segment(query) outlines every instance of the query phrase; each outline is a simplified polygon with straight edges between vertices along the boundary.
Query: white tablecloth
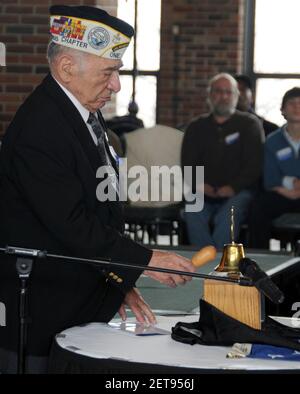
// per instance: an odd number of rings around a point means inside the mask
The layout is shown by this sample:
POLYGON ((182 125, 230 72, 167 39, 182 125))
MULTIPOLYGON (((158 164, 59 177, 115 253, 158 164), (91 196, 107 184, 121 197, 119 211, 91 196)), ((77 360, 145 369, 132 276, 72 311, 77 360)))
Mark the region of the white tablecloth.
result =
MULTIPOLYGON (((203 369, 254 370, 273 370, 300 369, 300 363, 291 361, 252 359, 248 358, 238 359, 229 359, 225 357, 231 348, 227 347, 206 346, 198 345, 192 346, 174 341, 169 334, 164 335, 137 336, 132 333, 125 332, 112 328, 106 324, 96 323, 92 323, 85 326, 71 328, 64 331, 56 337, 57 344, 62 348, 85 356, 101 359, 113 359, 134 362, 203 369)), ((172 327, 179 321, 192 322, 198 320, 199 316, 193 316, 181 316, 169 317, 158 316, 158 327, 170 332, 172 327)), ((129 322, 134 322, 134 319, 130 319, 129 322)))

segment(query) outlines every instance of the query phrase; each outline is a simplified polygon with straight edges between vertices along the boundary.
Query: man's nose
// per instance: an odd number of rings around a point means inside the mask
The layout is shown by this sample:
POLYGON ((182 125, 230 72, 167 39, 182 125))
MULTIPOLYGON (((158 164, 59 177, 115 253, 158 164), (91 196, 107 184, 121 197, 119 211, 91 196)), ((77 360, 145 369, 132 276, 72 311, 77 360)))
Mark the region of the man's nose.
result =
POLYGON ((232 92, 228 90, 224 89, 225 90, 221 90, 220 93, 222 97, 226 97, 227 98, 231 96, 232 94, 232 92))
POLYGON ((121 87, 119 74, 118 71, 114 71, 111 76, 109 82, 108 86, 112 91, 116 93, 120 91, 121 87))

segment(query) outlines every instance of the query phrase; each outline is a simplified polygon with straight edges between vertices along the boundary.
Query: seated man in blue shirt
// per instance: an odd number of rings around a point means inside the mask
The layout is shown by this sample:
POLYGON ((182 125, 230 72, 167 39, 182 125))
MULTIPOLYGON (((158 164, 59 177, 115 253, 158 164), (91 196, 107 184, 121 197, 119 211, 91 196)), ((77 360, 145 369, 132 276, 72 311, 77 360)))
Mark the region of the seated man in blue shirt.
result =
POLYGON ((300 212, 300 159, 299 155, 300 141, 300 87, 296 87, 286 92, 282 101, 281 111, 287 122, 284 126, 275 131, 269 135, 265 143, 264 174, 264 186, 265 192, 261 194, 254 204, 250 222, 251 240, 251 246, 258 248, 269 248, 269 240, 271 236, 271 226, 272 220, 285 213, 296 212, 300 212))

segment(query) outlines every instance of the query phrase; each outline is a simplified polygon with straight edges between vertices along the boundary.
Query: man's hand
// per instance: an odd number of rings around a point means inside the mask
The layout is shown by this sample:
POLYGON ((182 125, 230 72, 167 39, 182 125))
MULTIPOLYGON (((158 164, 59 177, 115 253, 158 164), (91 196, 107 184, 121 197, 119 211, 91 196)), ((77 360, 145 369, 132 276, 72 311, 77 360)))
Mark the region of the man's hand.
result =
MULTIPOLYGON (((190 260, 178 255, 173 253, 154 250, 153 254, 148 266, 151 267, 155 267, 171 269, 178 270, 182 271, 195 272, 195 268, 190 260)), ((175 287, 179 284, 184 284, 192 279, 190 276, 179 275, 175 274, 150 271, 145 270, 144 274, 159 282, 167 285, 171 287, 175 287)))
POLYGON ((203 193, 209 197, 214 198, 218 197, 217 196, 217 195, 214 187, 208 184, 204 184, 204 188, 202 185, 202 190, 205 192, 203 193))
POLYGON ((296 178, 295 178, 293 182, 293 186, 295 190, 300 190, 300 179, 296 178))
POLYGON ((283 187, 275 187, 271 190, 275 191, 281 195, 289 199, 294 200, 299 199, 300 197, 300 189, 296 189, 290 190, 283 187))
POLYGON ((123 302, 118 312, 120 315, 123 321, 126 320, 127 316, 125 306, 129 307, 135 316, 137 321, 141 323, 145 323, 156 324, 156 318, 148 304, 145 302, 140 293, 135 287, 127 293, 123 302))
POLYGON ((219 188, 218 188, 216 193, 218 197, 227 198, 232 197, 236 194, 235 193, 232 187, 228 185, 226 185, 219 188))

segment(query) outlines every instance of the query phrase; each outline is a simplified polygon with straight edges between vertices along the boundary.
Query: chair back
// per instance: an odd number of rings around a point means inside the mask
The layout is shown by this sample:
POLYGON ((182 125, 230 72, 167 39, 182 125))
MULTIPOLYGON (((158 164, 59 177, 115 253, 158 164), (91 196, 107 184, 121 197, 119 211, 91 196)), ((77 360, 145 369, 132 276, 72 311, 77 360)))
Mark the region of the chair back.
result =
POLYGON ((138 178, 143 190, 148 190, 147 195, 147 201, 130 201, 131 205, 143 207, 163 207, 172 204, 178 204, 182 199, 182 191, 181 182, 176 182, 181 176, 180 158, 181 154, 181 148, 183 137, 183 133, 176 129, 167 126, 157 125, 151 128, 146 128, 138 129, 125 135, 126 143, 126 153, 128 172, 135 166, 143 166, 147 172, 147 176, 128 179, 128 189, 138 178), (157 201, 151 201, 155 195, 157 201))

